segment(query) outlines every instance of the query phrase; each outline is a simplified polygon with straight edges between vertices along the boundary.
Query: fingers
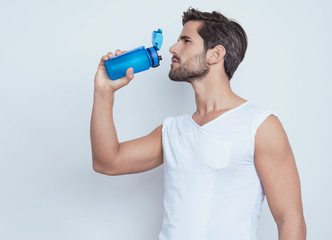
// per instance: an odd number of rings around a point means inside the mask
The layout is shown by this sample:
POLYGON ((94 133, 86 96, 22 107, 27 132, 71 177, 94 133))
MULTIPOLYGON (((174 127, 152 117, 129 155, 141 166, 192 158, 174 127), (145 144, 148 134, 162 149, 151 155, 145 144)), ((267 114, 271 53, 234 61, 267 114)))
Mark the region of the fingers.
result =
POLYGON ((122 50, 117 49, 115 52, 115 56, 112 52, 108 52, 106 55, 102 56, 102 60, 105 61, 109 59, 110 58, 114 58, 112 57, 117 56, 122 54, 128 51, 126 50, 120 51, 122 50))
MULTIPOLYGON (((134 77, 134 69, 131 67, 126 70, 126 75, 123 77, 119 79, 112 81, 115 85, 113 85, 118 87, 116 88, 120 88, 123 86, 127 85, 134 77)), ((99 68, 105 70, 105 61, 116 56, 118 56, 128 51, 126 50, 121 51, 120 49, 117 49, 114 55, 112 52, 108 52, 106 55, 102 56, 100 63, 99 68)))
POLYGON ((115 52, 116 57, 117 56, 121 54, 123 52, 121 50, 117 49, 115 52))
MULTIPOLYGON (((122 50, 118 49, 115 51, 115 56, 121 55, 122 54, 128 51, 125 50, 121 51, 122 50)), ((110 52, 106 55, 110 58, 113 57, 113 53, 111 52, 110 52)))
POLYGON ((128 51, 126 50, 120 51, 122 50, 117 49, 115 52, 115 55, 111 52, 108 52, 106 55, 102 56, 101 60, 99 65, 103 65, 104 62, 109 59, 115 57, 113 56, 117 56, 122 54, 128 51))
MULTIPOLYGON (((126 76, 122 78, 126 78, 124 80, 129 82, 129 81, 133 79, 134 75, 133 77, 134 71, 133 73, 133 68, 131 67, 132 68, 128 68, 126 72, 126 76)), ((118 56, 128 51, 126 50, 120 51, 122 50, 118 49, 115 51, 115 56, 118 56)), ((105 57, 105 61, 109 58, 113 58, 114 56, 114 54, 111 52, 109 52, 106 56, 102 56, 105 57)))
POLYGON ((109 58, 113 58, 114 56, 115 55, 111 52, 107 53, 106 57, 109 58))

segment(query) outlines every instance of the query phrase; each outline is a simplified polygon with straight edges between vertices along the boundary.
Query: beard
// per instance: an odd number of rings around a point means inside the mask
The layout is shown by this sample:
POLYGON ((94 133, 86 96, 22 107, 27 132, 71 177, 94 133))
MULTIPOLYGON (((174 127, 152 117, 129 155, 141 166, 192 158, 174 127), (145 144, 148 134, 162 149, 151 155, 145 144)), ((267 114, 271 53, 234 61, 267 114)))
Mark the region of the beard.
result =
POLYGON ((206 52, 202 52, 201 54, 198 54, 185 61, 185 62, 181 64, 180 59, 176 57, 173 57, 178 60, 178 61, 179 66, 176 68, 172 67, 169 73, 169 78, 174 81, 185 82, 192 82, 192 81, 197 79, 201 79, 207 75, 209 71, 209 66, 206 62, 206 52))

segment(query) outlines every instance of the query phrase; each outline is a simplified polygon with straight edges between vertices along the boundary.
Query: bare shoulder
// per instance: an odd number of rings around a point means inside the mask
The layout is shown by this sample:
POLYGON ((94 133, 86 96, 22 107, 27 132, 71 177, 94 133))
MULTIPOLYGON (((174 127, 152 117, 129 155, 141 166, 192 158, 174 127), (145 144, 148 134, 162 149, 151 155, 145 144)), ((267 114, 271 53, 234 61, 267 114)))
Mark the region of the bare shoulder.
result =
POLYGON ((262 123, 257 130, 255 137, 255 157, 259 154, 265 154, 280 155, 278 156, 285 154, 289 154, 291 150, 287 135, 285 130, 283 126, 278 117, 274 115, 270 115, 262 123))

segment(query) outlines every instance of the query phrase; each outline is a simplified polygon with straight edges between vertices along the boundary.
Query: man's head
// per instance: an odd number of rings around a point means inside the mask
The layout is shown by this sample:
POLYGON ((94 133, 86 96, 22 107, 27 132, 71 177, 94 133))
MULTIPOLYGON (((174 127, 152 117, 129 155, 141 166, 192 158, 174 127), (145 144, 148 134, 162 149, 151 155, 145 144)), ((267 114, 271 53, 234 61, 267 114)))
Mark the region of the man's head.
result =
POLYGON ((225 72, 230 80, 238 66, 244 58, 247 47, 247 37, 245 32, 241 26, 234 21, 227 18, 218 12, 214 11, 211 13, 205 12, 201 12, 190 7, 183 15, 182 19, 183 29, 178 41, 169 49, 173 56, 172 67, 169 73, 170 80, 179 81, 185 81, 190 82, 195 79, 201 79, 209 73, 211 65, 216 64, 222 64, 225 72))

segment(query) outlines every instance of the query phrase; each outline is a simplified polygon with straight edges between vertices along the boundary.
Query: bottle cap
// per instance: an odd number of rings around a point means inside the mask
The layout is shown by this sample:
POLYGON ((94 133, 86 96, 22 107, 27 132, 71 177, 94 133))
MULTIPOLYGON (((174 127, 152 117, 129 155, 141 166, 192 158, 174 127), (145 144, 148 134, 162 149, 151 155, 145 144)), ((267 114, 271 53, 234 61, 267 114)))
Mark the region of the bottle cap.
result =
POLYGON ((157 49, 155 50, 159 50, 161 48, 163 40, 162 30, 160 29, 157 30, 159 31, 153 31, 152 36, 152 42, 153 46, 157 49))

